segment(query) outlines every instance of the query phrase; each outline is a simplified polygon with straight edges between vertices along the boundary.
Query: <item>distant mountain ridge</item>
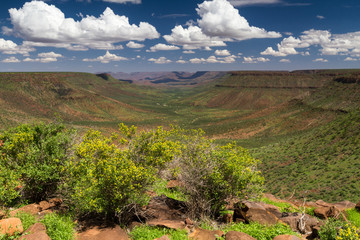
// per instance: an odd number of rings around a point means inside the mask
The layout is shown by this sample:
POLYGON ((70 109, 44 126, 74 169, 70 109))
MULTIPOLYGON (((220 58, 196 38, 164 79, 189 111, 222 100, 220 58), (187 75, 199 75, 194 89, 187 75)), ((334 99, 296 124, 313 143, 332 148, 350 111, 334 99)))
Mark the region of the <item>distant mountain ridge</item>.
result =
POLYGON ((198 71, 194 73, 190 72, 185 72, 174 71, 170 72, 136 72, 132 73, 116 72, 108 72, 113 78, 125 81, 131 81, 136 84, 147 85, 162 85, 173 86, 177 85, 178 86, 195 85, 208 82, 226 75, 228 72, 216 71, 198 71))

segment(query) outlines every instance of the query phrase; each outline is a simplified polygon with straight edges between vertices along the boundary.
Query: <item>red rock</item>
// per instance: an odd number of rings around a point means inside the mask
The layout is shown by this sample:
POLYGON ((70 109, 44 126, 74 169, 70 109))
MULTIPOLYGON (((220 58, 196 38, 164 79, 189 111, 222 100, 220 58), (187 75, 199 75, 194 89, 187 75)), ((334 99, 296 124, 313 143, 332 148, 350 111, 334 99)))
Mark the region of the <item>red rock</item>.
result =
POLYGON ((348 209, 354 208, 356 205, 356 204, 349 201, 341 201, 343 202, 334 203, 333 206, 334 206, 340 211, 344 211, 348 209))
POLYGON ((194 225, 194 223, 191 219, 187 218, 185 220, 186 225, 194 225))
POLYGON ((122 229, 118 226, 114 227, 116 228, 102 228, 96 227, 88 230, 84 232, 78 234, 78 236, 77 240, 128 240, 130 239, 124 230, 122 229))
POLYGON ((46 231, 40 231, 32 234, 24 235, 19 238, 19 240, 51 240, 51 238, 47 235, 46 231))
POLYGON ((55 206, 56 205, 51 204, 47 201, 41 201, 39 204, 40 207, 42 211, 49 209, 55 206))
POLYGON ((4 218, 6 215, 5 211, 0 210, 0 220, 4 218))
POLYGON ((224 234, 224 232, 219 230, 211 231, 212 230, 207 230, 199 228, 196 228, 189 236, 190 239, 197 240, 216 240, 218 236, 219 237, 222 237, 224 234))
POLYGON ((331 207, 332 205, 331 204, 326 202, 322 200, 318 200, 315 202, 318 206, 327 207, 331 207))
POLYGON ((130 231, 134 229, 135 227, 139 227, 143 225, 139 222, 134 222, 136 221, 132 222, 131 223, 128 227, 128 228, 130 231))
POLYGON ((319 207, 314 209, 314 215, 322 219, 326 219, 330 217, 338 217, 340 213, 340 211, 334 206, 330 206, 332 207, 319 207))
POLYGON ((44 224, 40 223, 35 223, 26 230, 25 233, 29 233, 31 234, 43 231, 47 232, 46 231, 46 226, 44 224))
POLYGON ((33 215, 37 215, 37 213, 41 211, 41 209, 39 205, 34 203, 34 204, 27 205, 20 208, 12 211, 10 212, 10 216, 13 217, 19 212, 24 212, 29 213, 33 215))
POLYGON ((273 240, 302 240, 298 237, 293 235, 281 235, 274 237, 273 240))
POLYGON ((153 239, 156 240, 170 240, 170 238, 166 235, 163 236, 159 238, 153 239))
POLYGON ((59 207, 63 202, 63 200, 59 198, 52 198, 54 199, 50 199, 49 202, 52 206, 53 207, 59 207))
POLYGON ((273 225, 277 223, 278 222, 278 218, 273 214, 265 209, 265 208, 262 204, 254 202, 246 201, 244 201, 235 208, 234 213, 234 219, 236 223, 237 219, 238 218, 243 219, 247 222, 258 222, 263 225, 273 225))
POLYGON ((229 231, 225 236, 225 240, 256 240, 256 239, 249 235, 245 233, 241 232, 233 231, 229 231))
POLYGON ((312 233, 314 228, 320 224, 318 220, 315 218, 309 215, 305 214, 305 215, 303 218, 302 217, 305 228, 306 229, 301 229, 300 218, 301 220, 301 214, 296 214, 296 213, 292 215, 286 217, 280 218, 280 221, 286 224, 288 224, 293 231, 300 232, 308 234, 312 233))
POLYGON ((172 229, 177 229, 177 230, 181 229, 185 229, 185 225, 186 226, 184 221, 174 220, 163 220, 159 219, 161 220, 151 220, 146 222, 147 224, 147 225, 151 226, 166 227, 172 229))
POLYGON ((17 233, 22 233, 23 231, 23 226, 21 220, 18 218, 10 218, 6 219, 0 220, 0 233, 3 235, 8 234, 6 235, 12 236, 16 234, 17 233))

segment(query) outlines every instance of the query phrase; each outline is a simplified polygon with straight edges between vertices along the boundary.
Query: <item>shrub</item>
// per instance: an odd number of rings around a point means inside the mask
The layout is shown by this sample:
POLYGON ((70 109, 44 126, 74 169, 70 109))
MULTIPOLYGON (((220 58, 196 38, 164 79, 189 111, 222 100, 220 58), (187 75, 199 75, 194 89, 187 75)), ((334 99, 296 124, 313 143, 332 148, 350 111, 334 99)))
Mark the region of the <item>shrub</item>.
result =
POLYGON ((119 147, 116 143, 117 137, 106 137, 98 131, 91 130, 87 132, 80 144, 76 146, 74 157, 65 168, 67 175, 67 180, 63 187, 69 195, 72 204, 78 213, 92 212, 105 213, 109 218, 113 217, 129 204, 143 200, 144 192, 150 184, 154 181, 155 177, 154 173, 151 168, 147 168, 133 161, 128 156, 128 149, 119 147))
POLYGON ((348 224, 344 226, 346 227, 340 229, 339 232, 339 233, 336 239, 339 240, 360 240, 360 229, 353 225, 348 225, 348 224))
POLYGON ((55 123, 41 123, 32 125, 24 124, 17 127, 7 130, 0 135, 0 140, 2 143, 0 147, 0 166, 1 170, 0 179, 0 183, 11 179, 8 183, 0 187, 0 191, 4 192, 5 196, 0 200, 8 204, 17 198, 20 194, 15 190, 14 186, 22 185, 22 193, 25 198, 34 201, 39 201, 52 195, 57 189, 59 183, 62 176, 59 167, 63 166, 67 160, 71 143, 71 138, 73 130, 67 130, 63 124, 55 123))
POLYGON ((340 229, 341 228, 345 227, 346 224, 342 221, 331 218, 328 218, 323 226, 321 226, 319 233, 320 239, 329 240, 336 240, 337 238, 337 234, 340 229))
POLYGON ((23 226, 23 229, 26 230, 32 225, 36 223, 36 218, 32 214, 25 212, 18 212, 15 216, 15 217, 20 218, 21 221, 23 226))
POLYGON ((351 223, 357 227, 360 227, 360 212, 359 212, 354 208, 346 210, 346 214, 347 218, 351 223))

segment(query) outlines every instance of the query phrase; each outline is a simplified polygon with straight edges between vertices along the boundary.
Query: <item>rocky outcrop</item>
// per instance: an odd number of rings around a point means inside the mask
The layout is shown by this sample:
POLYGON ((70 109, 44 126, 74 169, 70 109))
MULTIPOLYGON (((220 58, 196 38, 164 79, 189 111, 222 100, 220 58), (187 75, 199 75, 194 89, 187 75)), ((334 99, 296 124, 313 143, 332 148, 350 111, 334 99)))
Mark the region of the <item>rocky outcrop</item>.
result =
POLYGON ((219 230, 214 230, 214 231, 202 229, 200 228, 195 228, 193 232, 189 235, 189 238, 193 240, 216 240, 218 236, 219 237, 222 237, 224 234, 224 232, 219 230))
POLYGON ((225 240, 256 240, 256 239, 249 235, 245 233, 241 232, 234 231, 231 231, 227 232, 225 236, 225 240))
POLYGON ((284 214, 284 216, 279 220, 282 222, 290 226, 290 227, 293 231, 298 232, 305 234, 312 234, 315 227, 319 226, 320 222, 315 218, 307 214, 302 215, 301 213, 292 213, 288 214, 284 214))
POLYGON ((9 218, 1 220, 0 221, 0 234, 5 235, 12 236, 18 233, 21 233, 25 230, 23 230, 23 226, 21 220, 18 218, 9 218))
POLYGON ((360 211, 360 201, 356 204, 355 208, 359 213, 360 211))
POLYGON ((95 227, 88 230, 84 232, 78 234, 77 239, 80 240, 128 240, 130 239, 125 231, 118 226, 117 226, 113 228, 105 228, 95 227))
POLYGON ((234 222, 245 221, 246 223, 253 222, 259 222, 260 224, 267 225, 273 225, 277 223, 279 219, 274 215, 279 213, 282 214, 280 212, 275 206, 267 204, 256 203, 256 202, 245 201, 237 204, 234 210, 234 222))
POLYGON ((298 237, 293 235, 281 235, 277 236, 274 238, 272 239, 275 240, 302 240, 298 237))

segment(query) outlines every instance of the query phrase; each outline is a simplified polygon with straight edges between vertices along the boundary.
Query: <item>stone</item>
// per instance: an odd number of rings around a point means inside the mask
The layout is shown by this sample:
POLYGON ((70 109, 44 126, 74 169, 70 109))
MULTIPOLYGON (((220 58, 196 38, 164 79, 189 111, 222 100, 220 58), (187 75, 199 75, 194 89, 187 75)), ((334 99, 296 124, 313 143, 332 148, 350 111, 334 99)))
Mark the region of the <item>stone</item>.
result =
POLYGON ((146 225, 153 226, 164 227, 172 229, 181 230, 181 229, 185 229, 186 226, 184 221, 174 220, 163 220, 159 219, 161 220, 152 220, 145 222, 148 224, 146 225))
POLYGON ((51 238, 47 235, 46 231, 40 231, 32 234, 24 235, 19 238, 19 240, 51 240, 51 238))
POLYGON ((40 207, 42 211, 49 209, 55 206, 56 205, 51 204, 47 201, 41 201, 39 204, 40 207))
POLYGON ((348 209, 354 208, 356 205, 355 203, 348 201, 341 201, 343 202, 334 203, 333 206, 334 206, 340 211, 344 211, 348 209))
POLYGON ((135 227, 139 227, 143 225, 139 222, 134 222, 136 221, 132 222, 131 223, 128 227, 128 228, 130 231, 134 229, 135 227))
POLYGON ((130 239, 125 231, 118 226, 117 226, 113 228, 105 228, 95 227, 83 232, 78 234, 77 239, 78 240, 130 240, 130 239))
POLYGON ((234 211, 234 222, 238 222, 237 218, 243 219, 247 222, 257 222, 263 225, 273 225, 277 223, 278 222, 278 218, 272 213, 266 210, 264 206, 262 204, 254 202, 246 201, 243 202, 237 205, 234 211))
POLYGON ((20 208, 12 211, 10 212, 10 216, 13 217, 19 212, 24 212, 28 213, 32 215, 37 215, 41 210, 40 206, 39 205, 34 203, 34 204, 27 205, 20 208))
POLYGON ((2 219, 6 216, 6 212, 2 210, 0 210, 0 221, 2 219))
POLYGON ((59 207, 63 202, 63 200, 59 198, 53 198, 49 200, 49 204, 50 203, 52 207, 59 207))
POLYGON ((275 237, 274 236, 273 240, 302 240, 298 237, 293 235, 279 235, 275 237))
POLYGON ((35 223, 26 230, 25 233, 29 233, 31 234, 43 231, 47 232, 46 231, 46 226, 44 224, 40 223, 35 223))
POLYGON ((302 215, 298 213, 294 213, 290 215, 285 217, 280 218, 280 221, 290 226, 290 227, 293 231, 300 232, 304 234, 310 234, 313 232, 313 228, 319 225, 320 223, 317 219, 307 214, 304 215, 303 220, 304 228, 302 229, 300 222, 302 215))
POLYGON ((166 235, 163 236, 159 238, 153 239, 156 240, 170 240, 170 238, 166 235))
POLYGON ((194 223, 191 219, 187 218, 185 220, 185 224, 188 225, 194 225, 194 223))
POLYGON ((18 218, 9 218, 1 220, 0 221, 0 232, 2 235, 6 235, 12 236, 16 234, 17 233, 21 233, 25 230, 23 230, 23 226, 21 220, 18 218))
POLYGON ((279 208, 273 205, 264 203, 260 202, 262 203, 258 203, 260 204, 264 207, 266 211, 271 213, 277 217, 278 218, 280 218, 282 215, 282 213, 279 208))
POLYGON ((245 233, 241 232, 233 231, 229 231, 225 236, 225 240, 256 240, 256 239, 249 235, 245 233))
POLYGON ((328 207, 319 207, 314 209, 314 215, 322 219, 326 219, 330 217, 335 218, 337 218, 339 216, 340 212, 335 206, 332 206, 328 207))
POLYGON ((327 207, 331 207, 332 205, 331 204, 326 202, 322 200, 318 200, 315 202, 317 206, 327 207))
POLYGON ((211 231, 212 230, 207 230, 199 228, 195 228, 195 229, 190 235, 189 233, 189 238, 193 240, 216 240, 218 236, 219 237, 222 237, 224 234, 224 232, 219 230, 211 231))

